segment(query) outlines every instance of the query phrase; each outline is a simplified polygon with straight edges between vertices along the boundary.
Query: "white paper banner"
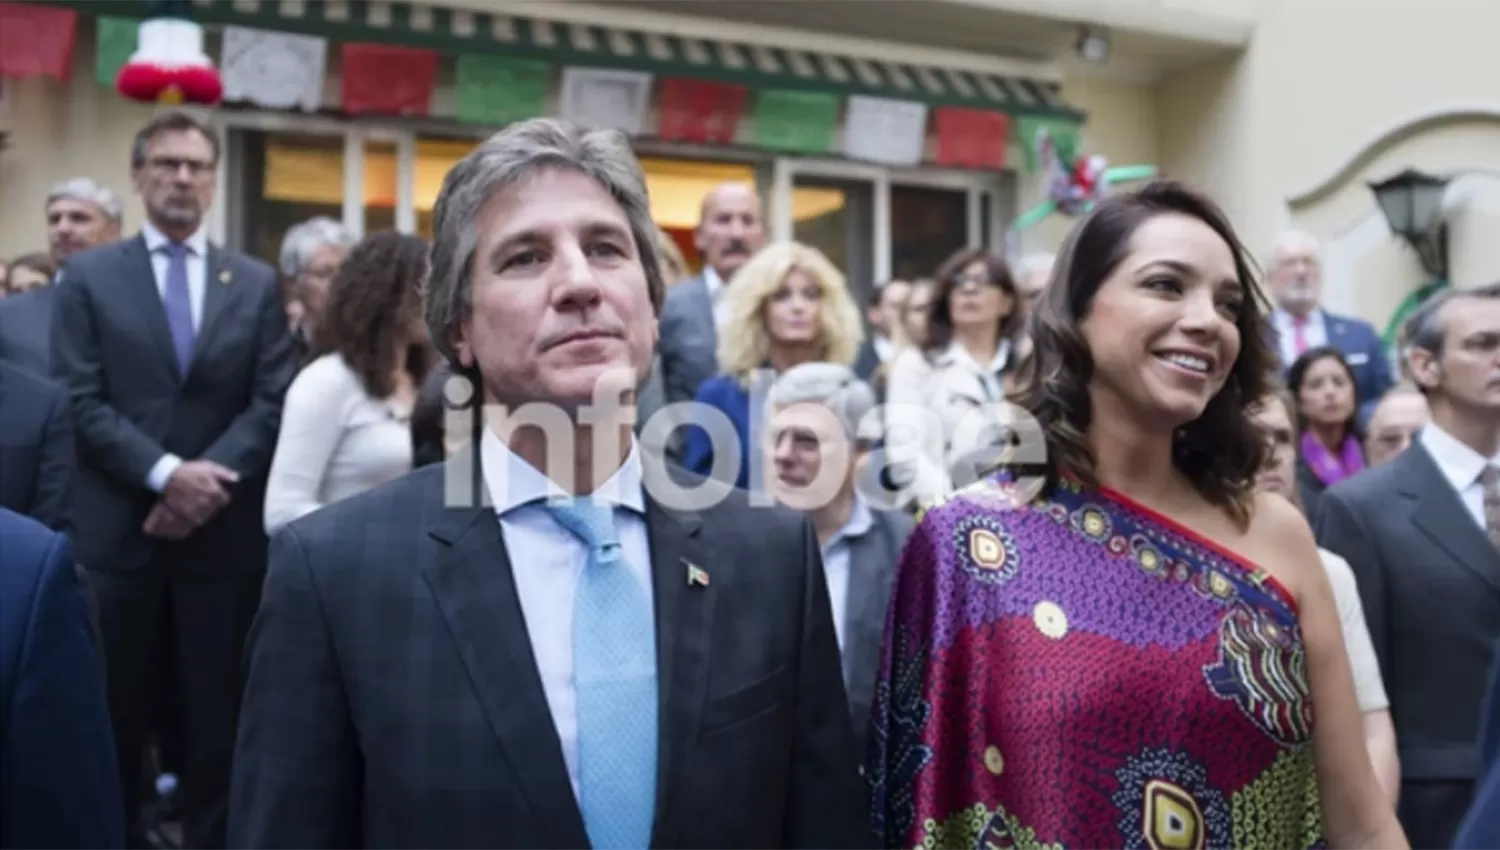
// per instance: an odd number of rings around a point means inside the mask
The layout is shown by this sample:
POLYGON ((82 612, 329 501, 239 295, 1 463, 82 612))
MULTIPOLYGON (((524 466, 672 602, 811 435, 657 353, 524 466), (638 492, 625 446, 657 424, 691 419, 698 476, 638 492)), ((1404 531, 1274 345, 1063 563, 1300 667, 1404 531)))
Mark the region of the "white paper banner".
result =
POLYGON ((649 73, 569 67, 564 69, 560 96, 559 113, 562 118, 589 127, 619 129, 631 135, 639 135, 644 131, 649 108, 652 77, 649 73))
POLYGON ((926 135, 927 105, 920 103, 857 95, 850 95, 846 101, 846 115, 843 135, 845 152, 849 157, 890 165, 915 165, 921 161, 926 135))
POLYGON ((273 109, 299 108, 309 113, 321 108, 328 43, 324 38, 231 26, 226 26, 223 33, 221 70, 225 101, 247 101, 273 109))

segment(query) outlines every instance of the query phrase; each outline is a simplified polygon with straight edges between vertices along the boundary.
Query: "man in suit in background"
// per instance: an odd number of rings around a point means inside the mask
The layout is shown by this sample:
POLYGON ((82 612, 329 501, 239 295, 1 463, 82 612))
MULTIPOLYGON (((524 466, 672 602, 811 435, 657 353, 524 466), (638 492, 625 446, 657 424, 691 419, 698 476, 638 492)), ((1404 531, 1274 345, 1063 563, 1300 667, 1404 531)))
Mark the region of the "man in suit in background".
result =
MULTIPOLYGON (((54 265, 60 269, 73 255, 118 239, 124 207, 114 192, 87 178, 75 178, 54 186, 47 196, 45 204, 49 253, 54 265)), ((55 289, 51 286, 41 286, 20 295, 0 300, 0 360, 7 360, 43 376, 50 376, 50 330, 55 289)))
POLYGON ((695 235, 696 245, 705 262, 702 273, 671 288, 660 315, 660 355, 668 404, 694 400, 699 385, 717 373, 718 330, 727 317, 726 287, 731 277, 765 242, 761 202, 753 187, 742 183, 724 183, 703 198, 700 221, 695 235))
POLYGON ((31 517, 56 531, 71 532, 70 511, 71 487, 76 454, 67 395, 62 388, 50 381, 8 362, 0 361, 0 507, 31 517))
POLYGON ((275 272, 264 263, 209 243, 202 222, 213 199, 220 146, 213 130, 184 112, 160 113, 136 134, 131 151, 132 175, 147 215, 140 235, 72 257, 59 282, 52 337, 54 372, 70 392, 80 459, 75 484, 78 553, 98 595, 107 658, 110 705, 127 803, 128 841, 143 841, 138 816, 146 736, 162 685, 161 659, 166 652, 176 657, 177 681, 169 684, 186 717, 180 807, 187 846, 222 846, 243 643, 258 602, 267 557, 262 515, 264 482, 278 431, 281 401, 292 374, 292 351, 275 272))
POLYGON ((1275 241, 1268 278, 1270 293, 1275 304, 1269 320, 1283 364, 1283 374, 1304 351, 1326 345, 1335 347, 1341 352, 1354 373, 1361 422, 1366 422, 1373 407, 1394 383, 1389 359, 1383 343, 1374 327, 1361 319, 1330 313, 1321 309, 1321 268, 1320 245, 1312 235, 1299 231, 1287 231, 1275 241))
POLYGON ((0 724, 0 848, 74 847, 118 848, 123 840, 122 800, 98 655, 81 586, 67 538, 24 516, 0 507, 0 706, 4 706, 4 722, 0 724))
POLYGON ((803 512, 813 525, 819 543, 842 661, 843 677, 860 754, 864 752, 865 734, 871 711, 885 621, 896 563, 914 522, 904 512, 881 509, 867 501, 861 492, 881 493, 863 462, 872 440, 860 437, 860 427, 875 408, 875 392, 845 366, 829 363, 810 363, 797 366, 780 375, 771 389, 770 443, 774 475, 767 476, 778 502, 803 512))
POLYGON ((866 318, 872 332, 859 349, 854 366, 854 371, 861 381, 870 381, 882 364, 886 363, 895 355, 895 339, 900 330, 900 324, 906 301, 911 291, 911 284, 901 280, 892 280, 872 290, 866 308, 866 318))
POLYGON ((623 134, 539 119, 512 125, 479 146, 449 172, 436 204, 426 316, 432 338, 458 371, 476 380, 491 407, 477 448, 479 482, 455 462, 429 467, 293 523, 278 534, 248 656, 248 676, 236 756, 230 842, 241 847, 839 847, 859 845, 867 834, 837 644, 815 538, 805 521, 780 508, 750 509, 746 494, 724 487, 683 493, 635 444, 633 397, 651 362, 663 287, 642 171, 623 134), (485 497, 449 508, 446 494, 471 495, 470 483, 485 497))
POLYGON ((1413 847, 1449 847, 1472 796, 1479 763, 1478 723, 1484 690, 1500 630, 1500 283, 1473 290, 1444 292, 1423 305, 1407 323, 1413 378, 1428 400, 1432 417, 1412 446, 1395 458, 1333 486, 1321 496, 1315 526, 1320 545, 1345 558, 1356 573, 1362 603, 1391 705, 1403 774, 1398 813, 1413 847))

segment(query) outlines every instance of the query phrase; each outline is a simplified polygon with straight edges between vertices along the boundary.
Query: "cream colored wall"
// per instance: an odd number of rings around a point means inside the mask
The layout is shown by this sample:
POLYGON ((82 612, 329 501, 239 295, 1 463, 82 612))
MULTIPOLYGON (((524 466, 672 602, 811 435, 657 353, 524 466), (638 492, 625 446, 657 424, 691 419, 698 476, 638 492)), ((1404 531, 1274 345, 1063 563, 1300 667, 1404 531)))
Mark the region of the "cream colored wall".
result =
POLYGON ((8 123, 10 148, 0 153, 0 259, 46 248, 43 200, 48 190, 59 181, 80 176, 92 177, 119 194, 126 207, 125 229, 128 234, 140 225, 139 205, 129 185, 129 145, 134 132, 150 115, 150 108, 124 100, 113 92, 94 85, 92 19, 81 15, 72 79, 66 85, 47 80, 6 81, 13 88, 8 123))

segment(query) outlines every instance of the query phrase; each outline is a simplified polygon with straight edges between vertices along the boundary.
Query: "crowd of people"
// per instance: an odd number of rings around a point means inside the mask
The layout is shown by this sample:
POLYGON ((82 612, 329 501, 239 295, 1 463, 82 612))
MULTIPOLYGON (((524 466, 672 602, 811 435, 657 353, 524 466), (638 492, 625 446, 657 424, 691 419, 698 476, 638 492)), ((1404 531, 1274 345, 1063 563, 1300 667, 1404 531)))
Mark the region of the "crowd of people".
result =
POLYGON ((651 218, 643 174, 625 136, 544 119, 517 123, 480 144, 445 177, 428 240, 390 230, 355 239, 335 220, 315 217, 287 230, 275 267, 207 239, 221 149, 211 126, 167 110, 139 130, 129 155, 145 224, 123 239, 118 196, 86 177, 62 183, 44 200, 49 250, 5 265, 0 336, 0 846, 470 847, 1481 846, 1500 839, 1500 719, 1484 716, 1500 626, 1500 284, 1442 292, 1415 312, 1393 354, 1368 323, 1323 309, 1318 241, 1289 231, 1258 264, 1212 200, 1169 180, 1107 198, 1078 220, 1058 253, 1008 259, 981 247, 963 248, 924 278, 860 287, 813 245, 769 240, 755 187, 726 183, 703 197, 696 273, 651 218))

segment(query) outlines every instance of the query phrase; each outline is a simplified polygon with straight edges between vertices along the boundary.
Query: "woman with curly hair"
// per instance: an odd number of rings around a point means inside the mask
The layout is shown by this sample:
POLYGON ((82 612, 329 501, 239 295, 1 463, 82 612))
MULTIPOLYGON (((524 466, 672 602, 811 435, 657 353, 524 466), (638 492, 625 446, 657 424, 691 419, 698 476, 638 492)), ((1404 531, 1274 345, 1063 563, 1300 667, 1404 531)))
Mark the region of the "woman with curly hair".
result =
POLYGON ((748 489, 752 455, 760 450, 750 443, 749 424, 753 377, 764 381, 761 391, 768 390, 776 375, 803 363, 824 361, 851 367, 863 335, 858 310, 848 292, 844 277, 819 250, 791 241, 766 246, 734 274, 726 291, 729 315, 719 335, 718 363, 723 373, 701 384, 694 401, 723 413, 717 428, 697 417, 687 432, 682 455, 683 466, 701 474, 732 482, 741 489, 748 489), (738 449, 738 460, 725 450, 732 446, 738 449))
POLYGON ((1033 352, 1018 368, 1016 399, 1034 421, 1018 431, 1026 466, 1004 469, 928 509, 903 551, 889 612, 867 764, 877 839, 882 846, 1255 847, 1406 847, 1405 839, 1368 759, 1339 618, 1311 531, 1294 506, 1255 487, 1268 446, 1251 413, 1267 394, 1274 365, 1250 263, 1224 214, 1211 201, 1173 182, 1158 182, 1102 201, 1071 233, 1032 321, 1033 352))
POLYGON ((268 533, 310 512, 403 475, 412 468, 412 446, 408 424, 415 398, 433 359, 420 307, 420 286, 426 270, 426 243, 416 237, 388 231, 370 236, 354 247, 332 282, 312 350, 312 361, 298 374, 288 391, 267 487, 265 521, 268 533))

